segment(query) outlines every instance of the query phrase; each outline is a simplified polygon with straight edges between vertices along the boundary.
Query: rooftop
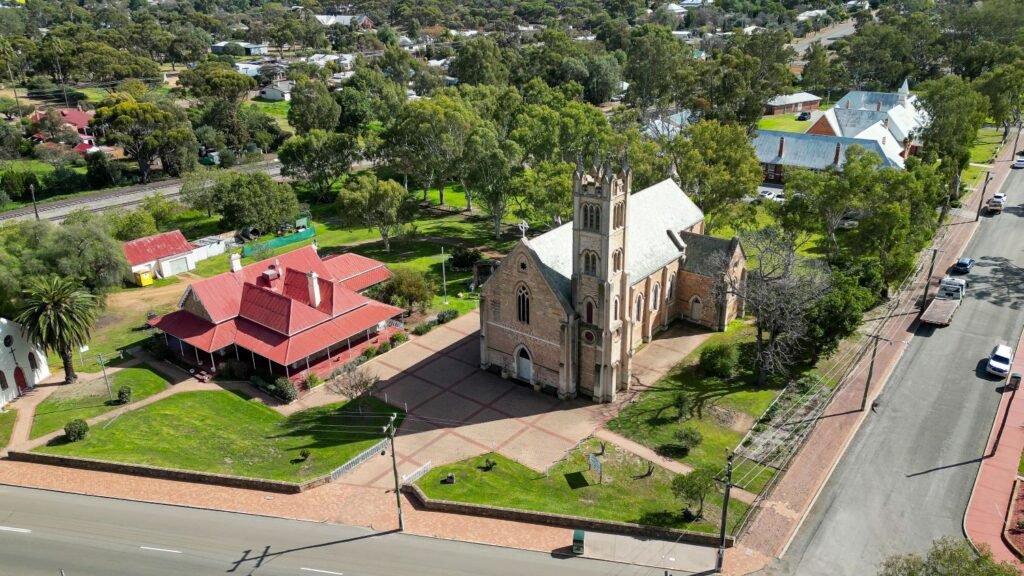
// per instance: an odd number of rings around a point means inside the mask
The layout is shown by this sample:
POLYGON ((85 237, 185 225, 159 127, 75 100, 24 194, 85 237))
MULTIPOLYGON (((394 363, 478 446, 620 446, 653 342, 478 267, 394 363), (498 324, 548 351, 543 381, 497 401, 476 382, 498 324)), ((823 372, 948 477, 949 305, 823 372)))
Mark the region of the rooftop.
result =
POLYGON ((195 247, 188 242, 179 230, 167 232, 130 241, 123 244, 123 250, 129 265, 133 266, 180 254, 190 253, 195 247))

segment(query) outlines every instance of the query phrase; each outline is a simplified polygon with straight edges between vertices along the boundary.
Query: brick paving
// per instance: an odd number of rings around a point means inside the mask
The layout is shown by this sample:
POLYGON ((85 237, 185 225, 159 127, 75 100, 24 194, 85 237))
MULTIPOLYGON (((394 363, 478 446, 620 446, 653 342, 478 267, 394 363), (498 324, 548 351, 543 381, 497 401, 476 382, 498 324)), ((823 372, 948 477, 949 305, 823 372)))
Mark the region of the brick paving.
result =
MULTIPOLYGON (((868 413, 859 410, 866 380, 868 355, 864 355, 847 376, 844 384, 776 486, 759 506, 751 523, 741 536, 737 545, 726 552, 726 574, 747 574, 763 568, 774 558, 782 555, 868 413)), ((880 345, 875 363, 875 375, 868 403, 879 395, 907 346, 905 342, 914 335, 919 303, 916 295, 923 292, 925 278, 920 278, 909 290, 910 296, 898 301, 892 317, 880 335, 895 340, 888 345, 880 345)), ((935 246, 941 250, 935 262, 935 270, 945 270, 957 259, 977 228, 974 211, 953 213, 944 234, 935 246)), ((1014 152, 1006 146, 995 163, 989 193, 998 191, 1007 177, 1014 152)), ((965 206, 977 206, 981 191, 980 185, 962 201, 965 206)), ((932 282, 936 286, 942 275, 938 273, 932 282)))

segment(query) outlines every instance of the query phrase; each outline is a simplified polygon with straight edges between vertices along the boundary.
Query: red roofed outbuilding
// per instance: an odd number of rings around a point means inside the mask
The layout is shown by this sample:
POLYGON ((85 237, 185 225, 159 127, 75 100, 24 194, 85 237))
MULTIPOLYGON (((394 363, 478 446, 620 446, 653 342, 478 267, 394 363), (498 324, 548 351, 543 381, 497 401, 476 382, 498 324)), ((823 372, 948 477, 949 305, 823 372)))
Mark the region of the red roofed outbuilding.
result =
POLYGON ((194 252, 196 247, 187 241, 179 229, 155 235, 141 238, 123 243, 123 250, 133 274, 148 271, 161 278, 165 278, 195 269, 197 258, 194 252))
POLYGON ((396 325, 394 321, 404 310, 368 298, 349 286, 353 278, 361 279, 355 285, 373 286, 372 278, 391 276, 382 263, 365 257, 349 258, 345 255, 321 260, 314 246, 307 246, 242 268, 239 255, 232 255, 232 271, 191 284, 180 298, 178 310, 151 320, 150 325, 164 332, 169 350, 188 362, 215 371, 219 363, 232 359, 250 364, 255 371, 291 377, 300 376, 312 370, 325 375, 338 366, 337 362, 352 358, 354 349, 394 332, 396 325))

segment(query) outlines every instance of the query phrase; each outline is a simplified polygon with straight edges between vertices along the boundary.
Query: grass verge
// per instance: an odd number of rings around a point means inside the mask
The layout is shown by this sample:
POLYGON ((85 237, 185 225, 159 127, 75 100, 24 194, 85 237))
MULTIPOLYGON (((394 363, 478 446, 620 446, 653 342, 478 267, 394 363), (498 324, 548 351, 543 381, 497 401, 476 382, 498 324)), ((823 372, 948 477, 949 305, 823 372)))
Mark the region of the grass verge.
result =
POLYGON ((17 415, 17 411, 12 409, 0 414, 0 449, 4 448, 9 444, 13 430, 17 415))
POLYGON ((170 383, 160 375, 147 367, 132 367, 119 370, 110 377, 110 385, 114 400, 109 397, 102 379, 70 385, 57 390, 36 407, 30 438, 36 438, 61 429, 71 420, 79 418, 86 420, 117 408, 116 398, 117 390, 122 386, 129 386, 133 392, 132 396, 133 402, 141 400, 166 389, 170 383))
MULTIPOLYGON (((655 465, 648 475, 649 462, 606 442, 604 455, 599 457, 603 470, 603 484, 595 472, 589 469, 587 454, 599 452, 600 442, 591 437, 545 473, 539 473, 499 454, 491 453, 435 468, 416 482, 427 496, 437 499, 648 525, 676 528, 712 533, 717 532, 721 509, 721 495, 716 491, 708 496, 702 518, 695 520, 684 517, 683 505, 671 492, 672 473, 655 465), (457 483, 444 485, 441 481, 449 472, 455 475, 457 483), (497 464, 487 472, 485 464, 488 458, 497 464)), ((730 525, 734 527, 748 509, 745 504, 732 499, 729 512, 730 525)))
POLYGON ((803 133, 810 128, 812 122, 808 121, 800 121, 796 119, 796 114, 782 114, 778 115, 763 116, 758 122, 758 128, 764 130, 773 130, 798 133, 803 133))
POLYGON ((179 393, 121 416, 106 428, 93 428, 81 442, 64 443, 61 438, 36 450, 42 452, 120 462, 295 482, 324 475, 381 439, 381 429, 392 412, 399 413, 398 424, 403 416, 402 412, 370 397, 353 402, 331 404, 300 412, 286 418, 265 405, 242 394, 223 391, 199 391, 179 393), (308 459, 302 459, 299 452, 304 449, 311 451, 308 459))

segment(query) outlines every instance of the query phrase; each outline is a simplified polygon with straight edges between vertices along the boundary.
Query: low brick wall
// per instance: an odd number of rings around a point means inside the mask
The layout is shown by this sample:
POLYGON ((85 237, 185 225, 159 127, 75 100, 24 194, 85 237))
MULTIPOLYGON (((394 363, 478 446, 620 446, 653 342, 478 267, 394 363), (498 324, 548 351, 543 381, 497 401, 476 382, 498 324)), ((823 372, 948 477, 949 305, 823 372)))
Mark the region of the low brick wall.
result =
POLYGON ((296 494, 330 482, 330 476, 320 477, 304 483, 296 483, 191 471, 150 466, 96 460, 31 452, 10 451, 8 455, 9 459, 17 461, 131 475, 170 480, 223 486, 287 494, 296 494))
POLYGON ((1010 537, 1011 530, 1015 530, 1016 526, 1012 525, 1013 516, 1016 509, 1021 482, 1019 477, 1014 480, 1014 484, 1008 509, 1004 523, 1004 527, 1002 533, 1003 540, 1017 557, 1019 559, 1024 559, 1024 552, 1018 548, 1010 537))
MULTIPOLYGON (((425 509, 433 511, 494 518, 574 529, 579 529, 682 541, 701 545, 718 546, 720 541, 717 535, 676 529, 586 518, 549 513, 522 510, 476 504, 472 504, 432 499, 426 496, 419 487, 413 484, 407 484, 402 487, 403 491, 414 496, 425 509)), ((726 546, 731 547, 735 541, 732 537, 727 537, 726 546)))

